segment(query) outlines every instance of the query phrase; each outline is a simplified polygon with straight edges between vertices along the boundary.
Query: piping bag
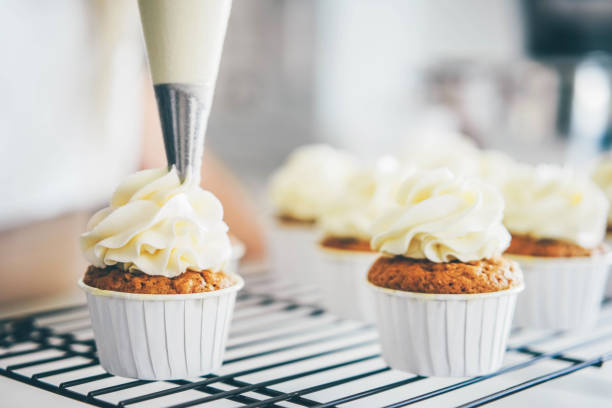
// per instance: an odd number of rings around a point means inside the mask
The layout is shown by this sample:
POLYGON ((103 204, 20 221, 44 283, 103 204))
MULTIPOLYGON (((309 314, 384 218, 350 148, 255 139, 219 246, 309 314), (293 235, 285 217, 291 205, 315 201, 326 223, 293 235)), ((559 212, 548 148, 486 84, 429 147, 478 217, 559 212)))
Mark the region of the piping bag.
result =
POLYGON ((160 118, 168 167, 175 165, 183 182, 188 174, 199 183, 206 130, 229 16, 231 8, 231 0, 138 0, 149 62, 160 118))

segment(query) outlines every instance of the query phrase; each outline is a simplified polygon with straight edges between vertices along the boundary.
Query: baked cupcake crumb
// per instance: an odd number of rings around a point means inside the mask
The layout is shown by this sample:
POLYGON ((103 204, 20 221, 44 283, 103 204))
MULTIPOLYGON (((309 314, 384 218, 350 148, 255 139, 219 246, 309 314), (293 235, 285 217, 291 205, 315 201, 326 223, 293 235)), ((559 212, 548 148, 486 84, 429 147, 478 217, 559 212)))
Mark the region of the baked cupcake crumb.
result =
POLYGON ((585 248, 571 242, 552 239, 539 239, 524 235, 513 234, 511 242, 505 253, 512 255, 534 256, 547 257, 586 257, 605 252, 605 247, 600 245, 592 249, 585 248))
POLYGON ((376 286, 392 289, 413 292, 440 294, 473 294, 500 291, 520 286, 522 282, 522 275, 518 266, 515 262, 499 257, 474 261, 465 263, 457 261, 442 263, 433 262, 426 259, 413 259, 400 256, 392 257, 381 256, 372 266, 368 274, 369 281, 376 286))
POLYGON ((233 286, 235 282, 226 274, 222 272, 200 271, 189 270, 173 278, 149 275, 138 271, 127 271, 118 266, 111 266, 104 268, 99 268, 92 265, 88 269, 83 279, 85 284, 99 289, 130 293, 149 294, 186 294, 208 292, 226 288, 233 286))
POLYGON ((357 238, 347 237, 341 237, 327 236, 319 243, 322 247, 342 250, 346 250, 364 252, 374 252, 371 248, 369 240, 362 240, 357 238))
POLYGON ((293 216, 281 214, 276 217, 277 219, 281 224, 291 226, 291 225, 296 226, 302 225, 303 226, 312 226, 316 223, 314 219, 308 220, 301 219, 293 217, 293 216))

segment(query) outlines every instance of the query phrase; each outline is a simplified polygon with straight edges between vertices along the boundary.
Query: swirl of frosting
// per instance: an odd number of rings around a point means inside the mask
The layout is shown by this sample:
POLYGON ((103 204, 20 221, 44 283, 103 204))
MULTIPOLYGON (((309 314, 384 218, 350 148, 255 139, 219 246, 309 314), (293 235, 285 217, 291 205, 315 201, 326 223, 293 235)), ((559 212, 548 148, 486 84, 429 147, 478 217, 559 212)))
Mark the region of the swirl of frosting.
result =
POLYGON ((423 170, 432 170, 440 168, 447 168, 457 175, 470 177, 479 175, 478 149, 472 141, 462 134, 450 131, 435 130, 425 130, 409 139, 401 151, 400 157, 403 162, 423 170))
POLYGON ((376 161, 373 165, 366 166, 356 171, 348 180, 345 193, 333 208, 323 214, 319 219, 318 226, 326 236, 355 238, 367 241, 371 240, 371 228, 374 221, 393 205, 393 200, 401 182, 415 170, 410 167, 401 166, 396 158, 389 156, 385 156, 376 161))
POLYGON ((94 214, 80 240, 82 249, 86 259, 96 266, 102 268, 108 265, 123 264, 130 269, 135 269, 150 275, 177 276, 189 269, 217 271, 222 269, 230 257, 231 247, 227 232, 229 227, 223 222, 223 208, 218 199, 211 193, 202 189, 189 176, 182 184, 174 167, 169 171, 165 168, 140 171, 130 176, 116 189, 109 206, 94 214))
POLYGON ((408 258, 427 259, 434 262, 448 262, 454 260, 465 262, 499 256, 510 243, 510 235, 502 223, 504 204, 501 194, 493 187, 477 179, 471 179, 456 176, 446 168, 434 170, 418 172, 409 177, 401 186, 396 197, 397 206, 378 219, 373 226, 372 248, 391 256, 401 255, 408 258))
POLYGON ((555 165, 543 165, 535 166, 524 165, 513 171, 513 175, 505 183, 502 191, 506 202, 506 209, 504 223, 511 233, 526 235, 539 239, 553 239, 569 241, 585 248, 593 248, 600 244, 604 238, 609 204, 603 192, 585 175, 555 165))
MULTIPOLYGON (((605 194, 609 202, 612 202, 612 155, 607 155, 601 158, 597 163, 592 173, 592 179, 600 188, 605 194)), ((608 213, 607 221, 608 225, 612 225, 612 205, 608 213)))
POLYGON ((500 189, 502 188, 505 182, 512 173, 513 175, 513 170, 518 164, 515 160, 506 154, 499 151, 491 150, 478 151, 477 157, 474 159, 478 162, 479 166, 478 172, 474 176, 500 189))
POLYGON ((307 221, 314 221, 326 211, 333 207, 346 185, 348 179, 356 167, 354 159, 349 154, 325 145, 313 145, 303 146, 295 150, 289 157, 286 163, 276 171, 271 180, 269 192, 272 203, 276 208, 278 215, 288 216, 297 219, 307 221))

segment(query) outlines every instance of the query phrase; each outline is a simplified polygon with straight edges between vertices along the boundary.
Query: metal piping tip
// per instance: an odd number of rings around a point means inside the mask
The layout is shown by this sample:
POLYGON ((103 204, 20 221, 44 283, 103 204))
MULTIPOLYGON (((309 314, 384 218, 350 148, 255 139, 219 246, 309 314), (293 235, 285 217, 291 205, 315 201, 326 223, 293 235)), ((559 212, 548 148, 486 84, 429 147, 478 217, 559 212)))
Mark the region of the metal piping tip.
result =
POLYGON ((199 185, 204 147, 205 135, 214 86, 174 83, 165 83, 154 86, 160 118, 168 166, 176 165, 181 181, 185 180, 189 173, 199 185))

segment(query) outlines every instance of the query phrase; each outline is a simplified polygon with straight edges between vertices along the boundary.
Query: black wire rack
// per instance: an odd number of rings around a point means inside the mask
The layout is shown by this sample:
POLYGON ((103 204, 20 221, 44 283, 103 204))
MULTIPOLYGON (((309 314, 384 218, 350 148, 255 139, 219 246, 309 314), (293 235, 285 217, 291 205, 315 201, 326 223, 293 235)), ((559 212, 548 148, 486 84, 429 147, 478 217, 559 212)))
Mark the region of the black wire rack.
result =
POLYGON ((528 330, 513 330, 502 369, 492 374, 471 378, 429 378, 393 370, 381 359, 375 327, 363 323, 343 320, 327 313, 318 306, 316 289, 280 283, 270 277, 248 279, 246 289, 239 295, 223 367, 216 373, 193 379, 154 382, 117 377, 105 372, 98 363, 87 307, 83 305, 47 311, 17 318, 0 320, 0 375, 70 398, 101 407, 146 407, 150 406, 179 407, 202 406, 209 407, 336 407, 360 407, 447 406, 478 407, 495 401, 524 406, 547 401, 545 396, 557 395, 557 406, 570 401, 566 396, 571 395, 584 405, 612 403, 612 368, 603 364, 612 358, 612 302, 606 302, 598 327, 587 333, 567 334, 528 330))

